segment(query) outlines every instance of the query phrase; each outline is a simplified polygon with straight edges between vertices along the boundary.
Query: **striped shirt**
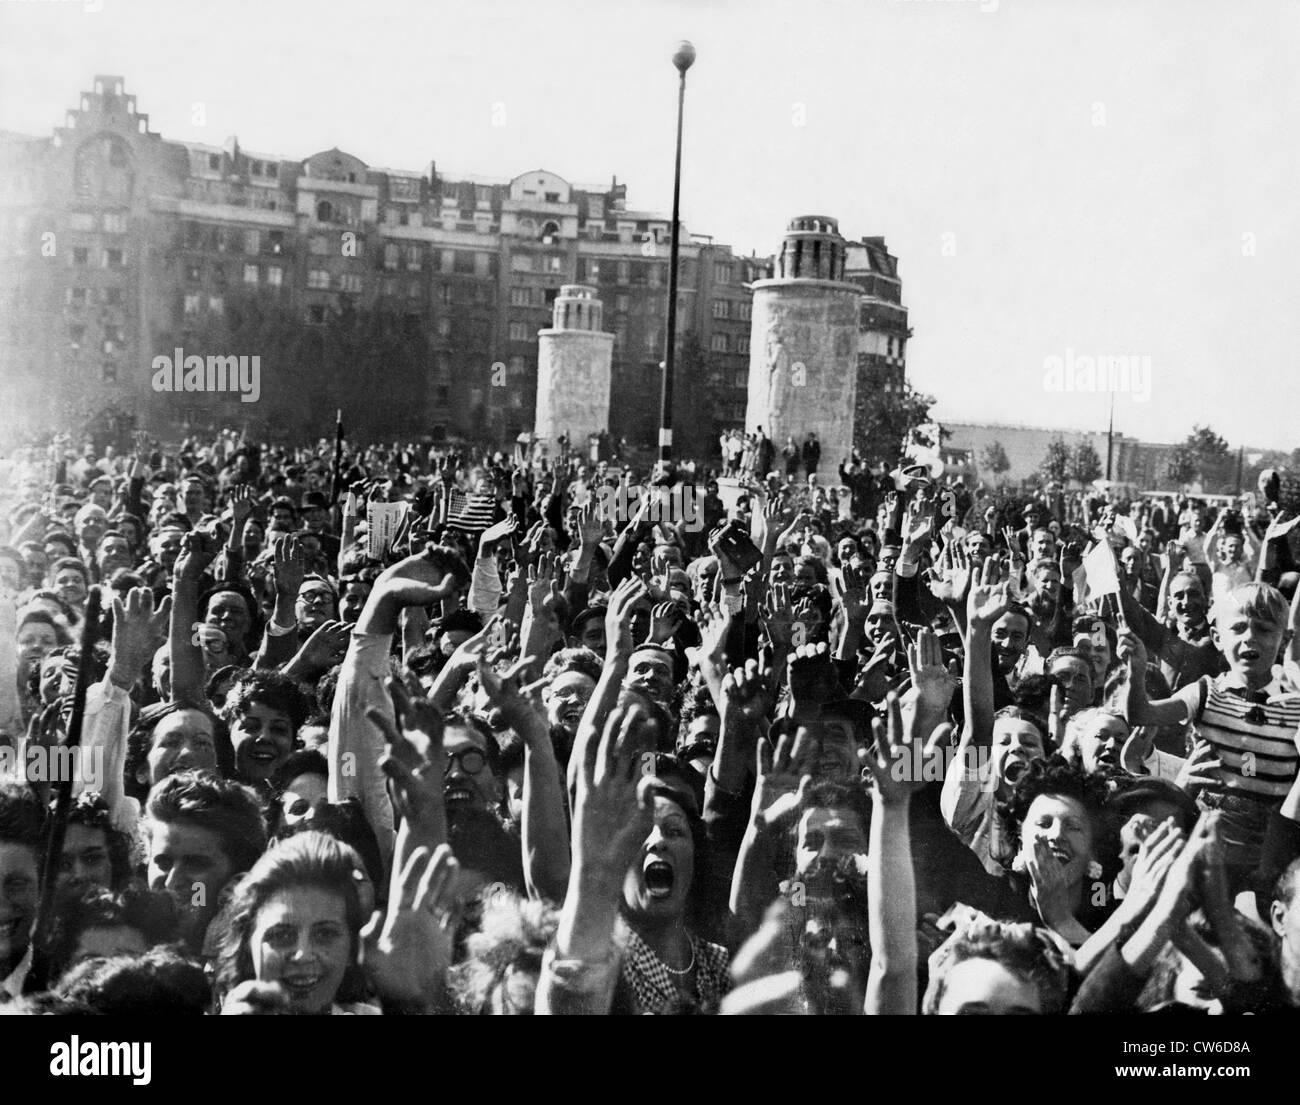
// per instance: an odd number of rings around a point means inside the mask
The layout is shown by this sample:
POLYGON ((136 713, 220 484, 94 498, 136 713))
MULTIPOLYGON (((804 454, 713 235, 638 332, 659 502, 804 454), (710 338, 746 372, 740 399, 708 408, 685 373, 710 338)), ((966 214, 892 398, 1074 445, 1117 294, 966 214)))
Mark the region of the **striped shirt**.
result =
POLYGON ((1188 708, 1188 715, 1202 739, 1212 745, 1221 764, 1226 792, 1277 802, 1287 795, 1300 767, 1300 755, 1295 742, 1300 726, 1300 702, 1281 703, 1266 701, 1288 692, 1286 686, 1276 678, 1260 692, 1247 691, 1240 677, 1230 673, 1216 677, 1205 676, 1175 694, 1188 708))

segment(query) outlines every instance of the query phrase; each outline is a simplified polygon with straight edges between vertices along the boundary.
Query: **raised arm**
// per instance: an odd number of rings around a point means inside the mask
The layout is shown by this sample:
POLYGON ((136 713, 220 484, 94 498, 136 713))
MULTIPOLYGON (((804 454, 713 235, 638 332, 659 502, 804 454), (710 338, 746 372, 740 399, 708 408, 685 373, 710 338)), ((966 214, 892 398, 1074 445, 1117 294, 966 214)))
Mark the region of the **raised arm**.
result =
POLYGON ((542 1014, 608 1014, 617 980, 620 956, 615 938, 623 885, 629 867, 653 824, 653 805, 642 769, 642 756, 653 748, 654 733, 638 705, 609 715, 601 737, 573 751, 578 765, 572 839, 573 862, 554 946, 546 955, 538 985, 535 1012, 542 1014))
POLYGON ((195 640, 200 582, 203 573, 215 558, 219 547, 217 538, 209 532, 198 530, 185 534, 182 539, 182 546, 175 565, 169 639, 172 700, 201 705, 206 703, 205 679, 202 652, 195 640))
POLYGON ((478 668, 480 682, 491 704, 499 710, 504 720, 524 741, 525 751, 522 827, 522 843, 525 879, 530 896, 558 902, 562 900, 570 875, 570 844, 561 773, 544 714, 524 695, 520 685, 532 657, 525 657, 499 676, 481 661, 478 668))

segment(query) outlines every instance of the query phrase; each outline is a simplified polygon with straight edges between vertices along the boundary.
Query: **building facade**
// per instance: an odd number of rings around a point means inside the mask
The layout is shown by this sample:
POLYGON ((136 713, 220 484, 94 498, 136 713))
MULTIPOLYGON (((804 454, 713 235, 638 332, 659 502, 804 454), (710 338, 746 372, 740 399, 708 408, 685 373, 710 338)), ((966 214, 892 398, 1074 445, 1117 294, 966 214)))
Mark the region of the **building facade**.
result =
MULTIPOLYGON (((0 375, 9 384, 10 416, 0 431, 11 439, 52 430, 138 425, 160 432, 243 423, 265 434, 321 436, 341 406, 348 431, 382 437, 398 433, 505 441, 534 426, 539 332, 550 324, 554 300, 564 285, 591 284, 604 304, 605 329, 613 334, 611 436, 647 446, 655 440, 665 338, 670 218, 628 208, 626 184, 582 188, 545 169, 502 180, 440 171, 435 161, 420 170, 374 168, 336 148, 301 159, 244 149, 234 137, 221 146, 170 141, 153 131, 121 76, 100 75, 48 138, 0 133, 0 375), (254 404, 232 394, 154 392, 154 359, 178 351, 203 356, 260 355, 262 392, 254 404)), ((744 422, 752 282, 768 272, 768 259, 742 257, 708 237, 682 233, 675 426, 682 455, 713 456, 719 431, 744 422)))

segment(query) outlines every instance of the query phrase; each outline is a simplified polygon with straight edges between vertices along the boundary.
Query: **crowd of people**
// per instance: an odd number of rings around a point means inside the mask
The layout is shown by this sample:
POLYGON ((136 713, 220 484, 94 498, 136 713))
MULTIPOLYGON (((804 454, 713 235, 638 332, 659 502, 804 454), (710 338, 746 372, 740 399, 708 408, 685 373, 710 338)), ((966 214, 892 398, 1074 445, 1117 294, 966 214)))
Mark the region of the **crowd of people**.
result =
POLYGON ((0 1013, 392 1014, 1285 1012, 1300 1009, 1300 582, 1292 510, 1270 484, 1219 510, 1193 498, 1049 487, 1017 494, 973 486, 903 463, 891 472, 838 457, 838 481, 823 482, 819 443, 724 437, 720 462, 651 470, 564 454, 549 462, 486 447, 332 441, 287 448, 224 432, 167 446, 140 434, 128 452, 57 439, 0 458, 0 1013), (685 478, 699 508, 679 513, 685 478))

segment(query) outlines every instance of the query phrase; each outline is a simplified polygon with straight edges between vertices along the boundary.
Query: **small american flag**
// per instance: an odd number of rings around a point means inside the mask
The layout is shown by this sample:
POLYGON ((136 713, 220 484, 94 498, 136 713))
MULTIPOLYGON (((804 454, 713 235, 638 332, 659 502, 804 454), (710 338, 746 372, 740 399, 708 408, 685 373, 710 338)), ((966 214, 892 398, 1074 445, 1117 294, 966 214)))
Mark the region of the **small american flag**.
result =
POLYGON ((487 529, 496 518, 496 501, 494 495, 483 493, 467 493, 457 488, 451 488, 449 495, 447 526, 467 532, 477 532, 487 529))

